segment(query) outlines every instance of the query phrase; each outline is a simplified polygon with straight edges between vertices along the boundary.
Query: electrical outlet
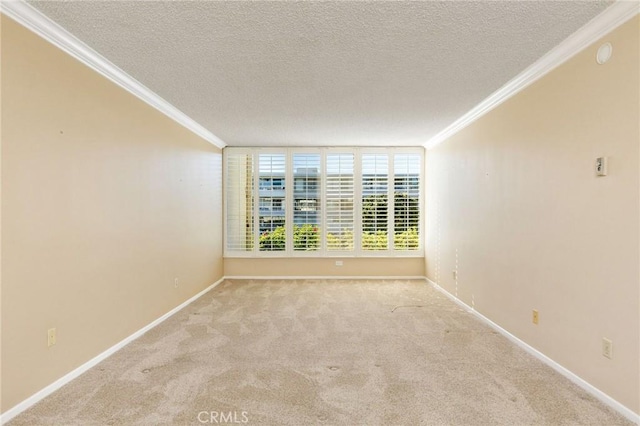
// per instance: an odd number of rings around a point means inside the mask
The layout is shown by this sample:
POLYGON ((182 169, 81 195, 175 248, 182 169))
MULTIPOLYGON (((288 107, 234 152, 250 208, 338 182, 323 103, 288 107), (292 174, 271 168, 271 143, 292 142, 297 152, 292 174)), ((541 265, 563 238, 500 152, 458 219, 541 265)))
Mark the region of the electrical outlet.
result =
POLYGON ((177 288, 179 284, 179 282, 178 278, 175 278, 174 281, 174 287, 177 288))
POLYGON ((613 346, 612 341, 606 338, 602 338, 602 355, 607 358, 612 359, 613 353, 613 346))
POLYGON ((53 328, 49 329, 47 334, 48 336, 48 347, 50 347, 56 344, 56 328, 53 328))
POLYGON ((457 280, 457 271, 453 270, 455 271, 452 271, 452 276, 454 280, 457 280))
POLYGON ((335 266, 343 266, 343 262, 342 260, 339 260, 335 261, 335 266))
POLYGON ((608 158, 606 157, 598 157, 596 160, 595 171, 596 169, 596 175, 599 176, 607 176, 607 168, 608 158))
POLYGON ((539 322, 539 314, 538 310, 533 310, 532 313, 532 322, 537 325, 539 322))

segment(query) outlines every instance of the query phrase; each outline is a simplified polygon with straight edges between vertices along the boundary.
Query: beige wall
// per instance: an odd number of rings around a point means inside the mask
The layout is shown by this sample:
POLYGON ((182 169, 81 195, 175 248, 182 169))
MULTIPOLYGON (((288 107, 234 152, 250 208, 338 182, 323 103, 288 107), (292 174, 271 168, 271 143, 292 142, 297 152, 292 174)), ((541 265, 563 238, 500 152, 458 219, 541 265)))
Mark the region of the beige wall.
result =
POLYGON ((380 277, 403 276, 424 277, 425 273, 424 266, 424 260, 421 256, 413 258, 308 258, 303 259, 297 258, 224 258, 225 276, 228 276, 350 276, 371 276, 380 277), (335 266, 336 260, 343 260, 343 266, 335 266))
POLYGON ((598 42, 427 154, 427 276, 492 320, 637 413, 640 412, 640 376, 639 195, 640 94, 639 77, 639 18, 635 18, 603 39, 613 44, 613 58, 604 65, 598 65, 595 60, 598 42), (609 177, 595 177, 594 162, 598 156, 609 156, 609 177), (602 357, 601 340, 605 336, 613 340, 613 360, 602 357), (539 309, 540 325, 532 325, 532 309, 539 309), (457 268, 458 280, 454 282, 452 271, 457 268))
POLYGON ((2 364, 3 412, 154 320, 223 276, 221 218, 221 151, 196 136, 56 48, 2 16, 2 364), (47 349, 47 329, 57 327, 58 344, 47 349), (179 278, 179 287, 174 289, 174 277, 179 278))

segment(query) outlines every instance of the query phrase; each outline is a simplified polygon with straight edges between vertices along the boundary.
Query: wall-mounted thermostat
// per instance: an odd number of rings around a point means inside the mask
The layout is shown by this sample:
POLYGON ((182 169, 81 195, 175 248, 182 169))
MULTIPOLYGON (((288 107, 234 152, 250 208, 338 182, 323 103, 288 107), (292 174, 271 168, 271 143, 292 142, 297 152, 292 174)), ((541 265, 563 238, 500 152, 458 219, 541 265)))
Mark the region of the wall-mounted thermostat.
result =
POLYGON ((607 157, 600 157, 596 159, 595 167, 596 175, 599 176, 606 176, 607 174, 607 157))

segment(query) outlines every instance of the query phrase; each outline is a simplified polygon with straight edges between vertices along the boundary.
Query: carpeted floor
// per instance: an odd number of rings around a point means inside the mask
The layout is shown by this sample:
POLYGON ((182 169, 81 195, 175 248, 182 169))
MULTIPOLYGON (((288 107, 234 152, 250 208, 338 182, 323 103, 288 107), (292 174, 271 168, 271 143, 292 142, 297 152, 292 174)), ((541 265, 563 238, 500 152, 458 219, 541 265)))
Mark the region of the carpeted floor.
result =
POLYGON ((632 424, 474 318, 422 281, 315 280, 267 281, 231 280, 224 282, 179 313, 10 422, 10 426, 27 425, 161 425, 244 424, 253 425, 511 425, 613 425, 632 424))

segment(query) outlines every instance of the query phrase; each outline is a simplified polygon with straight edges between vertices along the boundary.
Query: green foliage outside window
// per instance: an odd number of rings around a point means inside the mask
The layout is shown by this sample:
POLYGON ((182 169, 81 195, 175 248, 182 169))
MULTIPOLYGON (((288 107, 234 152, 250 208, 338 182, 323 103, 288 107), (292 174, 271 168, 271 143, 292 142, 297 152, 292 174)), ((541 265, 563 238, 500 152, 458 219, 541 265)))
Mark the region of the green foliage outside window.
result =
MULTIPOLYGON (((363 197, 362 214, 362 224, 364 232, 386 231, 388 226, 387 215, 388 198, 386 194, 384 195, 374 195, 363 197)), ((404 232, 412 228, 418 229, 419 222, 419 199, 416 197, 411 197, 403 193, 396 192, 394 196, 394 226, 396 232, 404 232)))
MULTIPOLYGON (((319 239, 319 229, 316 225, 308 224, 303 225, 294 225, 294 250, 301 251, 311 251, 318 250, 320 246, 319 239)), ((286 246, 286 234, 284 226, 278 226, 272 232, 266 231, 260 235, 260 251, 284 251, 286 246)))
MULTIPOLYGON (((388 197, 384 195, 371 195, 363 198, 362 217, 362 249, 367 251, 386 250, 389 244, 387 213, 388 197)), ((418 231, 419 219, 419 199, 402 193, 395 193, 394 211, 395 223, 393 239, 394 248, 401 250, 417 250, 419 246, 419 235, 418 231)), ((293 250, 298 251, 315 251, 320 249, 320 230, 318 226, 313 224, 294 225, 293 250)), ((260 236, 260 251, 284 251, 286 247, 286 234, 284 226, 278 226, 272 231, 265 231, 260 236)), ((353 231, 346 231, 340 234, 328 233, 327 238, 327 247, 331 250, 353 250, 353 231)))
MULTIPOLYGON (((300 226, 296 225, 294 228, 294 250, 299 251, 312 251, 319 250, 320 246, 320 229, 313 225, 304 225, 300 226)), ((284 251, 286 236, 284 227, 279 227, 271 232, 264 232, 260 237, 260 251, 284 251)), ((394 234, 394 248, 401 250, 417 250, 419 247, 419 241, 418 228, 410 228, 405 231, 394 234)), ((363 232, 362 237, 362 247, 366 250, 386 250, 388 247, 388 237, 385 231, 378 231, 376 232, 363 232)), ((353 249, 353 232, 347 231, 342 234, 327 234, 327 245, 330 249, 335 251, 342 250, 348 251, 353 249)))
POLYGON ((327 248, 332 251, 336 251, 341 250, 348 251, 353 250, 353 231, 345 231, 341 234, 327 233, 327 248))
POLYGON ((363 232, 362 237, 362 246, 363 250, 371 251, 380 250, 387 250, 388 246, 388 236, 387 231, 376 231, 374 232, 363 232))
POLYGON ((406 231, 394 234, 394 245, 395 249, 400 250, 418 250, 419 246, 419 236, 417 227, 413 227, 406 230, 406 231))
POLYGON ((362 223, 363 231, 366 233, 381 231, 385 233, 388 227, 387 215, 388 209, 388 199, 387 195, 371 195, 369 196, 363 197, 362 212, 362 223))
POLYGON ((301 226, 297 225, 294 225, 294 250, 299 251, 314 251, 320 249, 319 236, 319 228, 315 225, 310 224, 306 224, 301 226))
POLYGON ((264 231, 260 236, 260 251, 284 251, 285 247, 286 235, 284 226, 278 226, 272 232, 264 231))

